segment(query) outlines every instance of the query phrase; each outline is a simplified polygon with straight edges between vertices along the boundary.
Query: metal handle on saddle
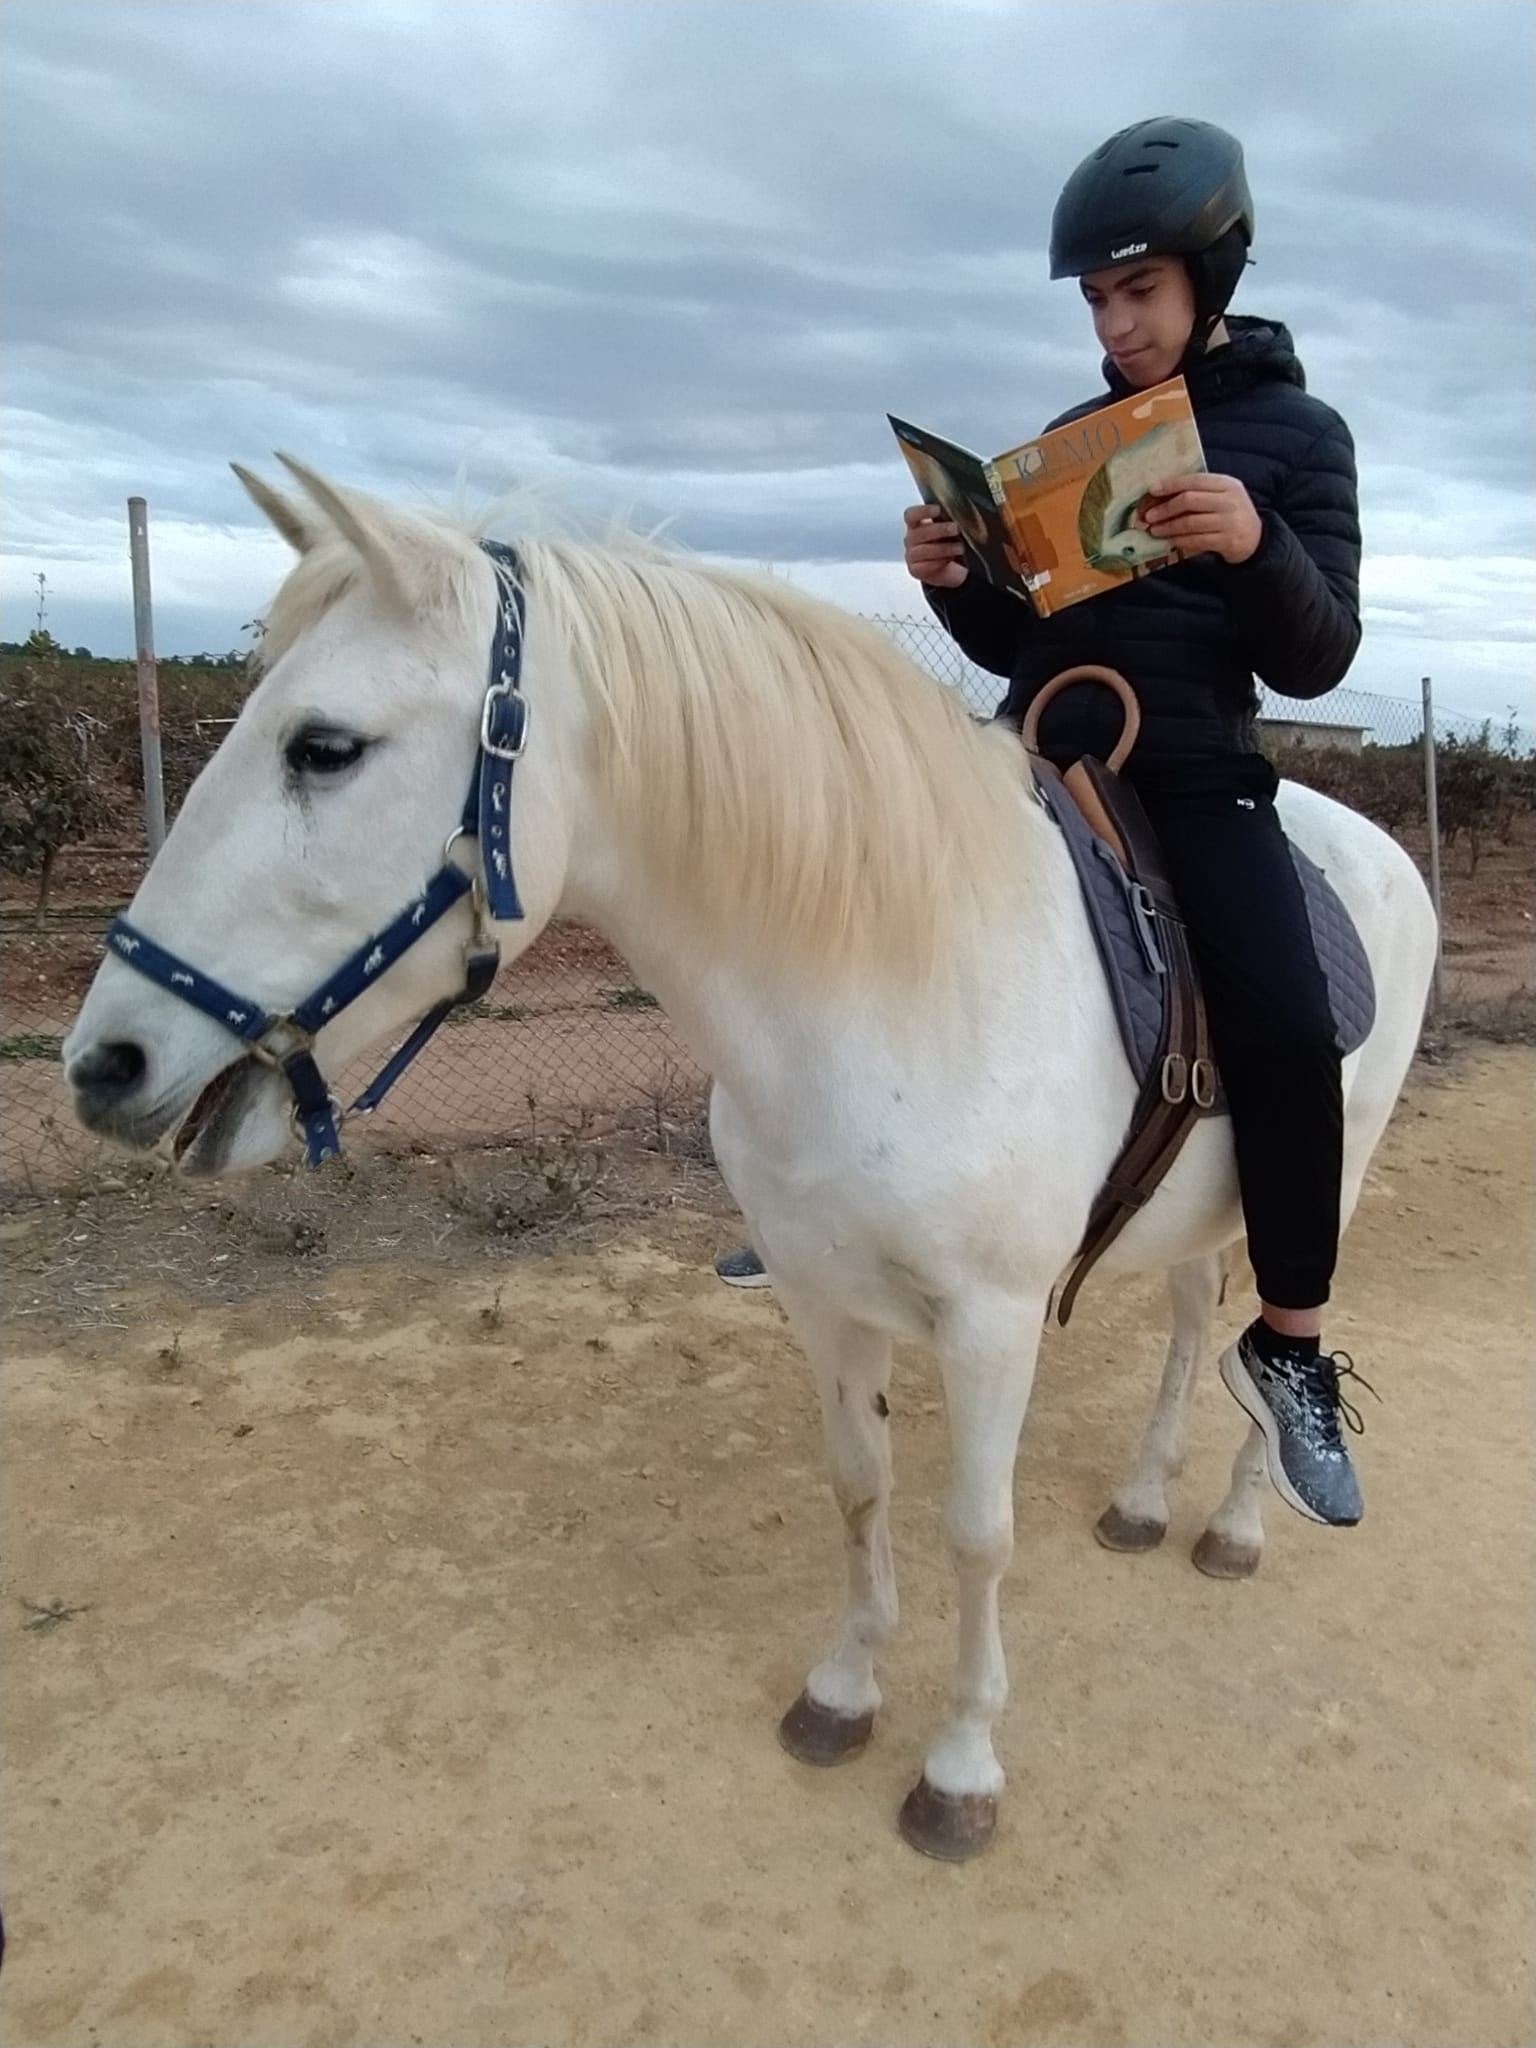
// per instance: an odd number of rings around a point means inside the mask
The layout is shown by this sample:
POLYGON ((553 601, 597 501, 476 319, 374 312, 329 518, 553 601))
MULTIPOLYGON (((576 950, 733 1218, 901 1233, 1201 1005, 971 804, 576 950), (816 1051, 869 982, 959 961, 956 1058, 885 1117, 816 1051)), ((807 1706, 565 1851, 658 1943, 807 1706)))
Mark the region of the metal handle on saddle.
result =
POLYGON ((1108 687, 1119 700, 1124 715, 1121 736, 1105 763, 1110 770, 1118 772, 1128 758, 1139 735, 1142 715, 1135 692, 1122 674, 1110 668, 1094 664, 1081 664, 1062 671, 1048 681, 1030 703, 1022 728, 1023 745, 1032 753, 1038 753, 1038 733, 1040 717, 1047 705, 1069 686, 1082 681, 1096 681, 1108 687))

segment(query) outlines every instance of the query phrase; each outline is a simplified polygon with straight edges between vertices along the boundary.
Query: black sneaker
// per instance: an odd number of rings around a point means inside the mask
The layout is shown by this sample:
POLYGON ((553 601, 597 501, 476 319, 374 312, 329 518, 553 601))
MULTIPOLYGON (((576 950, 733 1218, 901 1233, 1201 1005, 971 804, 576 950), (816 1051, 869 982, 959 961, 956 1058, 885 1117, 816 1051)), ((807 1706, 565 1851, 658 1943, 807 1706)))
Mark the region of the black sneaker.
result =
POLYGON ((717 1277, 726 1284, 738 1288, 762 1288, 770 1285, 769 1276, 753 1248, 745 1247, 716 1260, 714 1268, 717 1277))
POLYGON ((1363 1506, 1358 1479, 1340 1429, 1340 1419, 1357 1435, 1364 1430, 1361 1416, 1339 1389, 1340 1376, 1352 1376, 1371 1392, 1346 1354, 1283 1352, 1273 1359, 1261 1351, 1249 1329, 1220 1358, 1222 1381, 1265 1435, 1268 1473, 1276 1490, 1291 1507, 1313 1521, 1332 1526, 1352 1526, 1360 1522, 1363 1506))

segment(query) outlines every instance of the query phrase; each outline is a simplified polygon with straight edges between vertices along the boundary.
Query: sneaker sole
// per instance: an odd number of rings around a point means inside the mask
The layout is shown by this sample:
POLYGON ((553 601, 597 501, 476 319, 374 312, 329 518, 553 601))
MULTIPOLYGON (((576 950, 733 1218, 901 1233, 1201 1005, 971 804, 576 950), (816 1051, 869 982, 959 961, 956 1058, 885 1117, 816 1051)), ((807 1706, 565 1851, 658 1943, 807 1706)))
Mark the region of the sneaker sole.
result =
POLYGON ((1335 1526, 1300 1498, 1285 1473, 1279 1451, 1279 1432, 1270 1408, 1253 1382, 1241 1358, 1239 1344, 1233 1344, 1223 1353, 1219 1362, 1220 1377, 1230 1393, 1263 1434, 1266 1450, 1266 1466, 1272 1485, 1284 1502, 1305 1519, 1322 1526, 1335 1526))
POLYGON ((717 1272, 716 1277, 724 1285, 739 1289, 760 1289, 769 1287, 771 1283, 769 1276, 765 1273, 743 1276, 729 1275, 717 1272))

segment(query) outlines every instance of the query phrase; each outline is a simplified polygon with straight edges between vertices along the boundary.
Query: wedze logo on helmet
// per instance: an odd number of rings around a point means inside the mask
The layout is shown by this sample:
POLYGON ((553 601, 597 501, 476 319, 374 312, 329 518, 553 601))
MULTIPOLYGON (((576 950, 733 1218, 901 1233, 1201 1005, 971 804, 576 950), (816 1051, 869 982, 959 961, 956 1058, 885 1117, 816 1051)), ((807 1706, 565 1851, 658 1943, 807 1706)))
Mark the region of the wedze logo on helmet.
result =
POLYGON ((1109 252, 1109 261, 1113 263, 1148 253, 1149 245, 1145 239, 1128 243, 1109 252))

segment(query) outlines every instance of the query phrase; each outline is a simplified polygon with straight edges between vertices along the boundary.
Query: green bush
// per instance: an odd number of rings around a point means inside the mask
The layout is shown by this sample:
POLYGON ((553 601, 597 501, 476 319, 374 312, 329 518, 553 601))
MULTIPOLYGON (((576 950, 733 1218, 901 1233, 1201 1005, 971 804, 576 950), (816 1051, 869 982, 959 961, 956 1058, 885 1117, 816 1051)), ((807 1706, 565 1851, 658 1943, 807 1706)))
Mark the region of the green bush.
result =
POLYGON ((119 795, 102 753, 103 722, 79 705, 60 684, 55 656, 43 652, 35 659, 22 661, 0 683, 0 868, 38 881, 37 920, 43 925, 54 866, 60 849, 112 826, 119 807, 119 795))
MULTIPOLYGON (((1536 756, 1516 754, 1494 742, 1490 725, 1473 737, 1452 736, 1437 743, 1437 803, 1441 842, 1447 849, 1461 842, 1467 846, 1469 873, 1473 875, 1490 836, 1508 844, 1520 816, 1536 811, 1536 756)), ((1310 749, 1291 743, 1266 750, 1281 775, 1338 799, 1396 834, 1405 826, 1427 823, 1423 746, 1366 746, 1356 754, 1342 749, 1310 749)))
MULTIPOLYGON (((76 842, 88 833, 128 840, 143 830, 142 766, 136 671, 132 662, 110 662, 56 651, 39 660, 18 652, 0 652, 0 744, 11 751, 13 725, 43 716, 37 709, 12 710, 12 702, 29 704, 40 689, 65 725, 90 735, 92 774, 104 803, 92 807, 90 823, 66 834, 61 843, 76 842)), ((248 671, 230 666, 202 668, 182 663, 165 663, 158 670, 162 763, 168 817, 172 815, 224 734, 224 722, 236 716, 251 686, 248 671)), ((4 862, 16 872, 35 872, 36 856, 18 869, 10 856, 4 862)))
POLYGON ((1366 747, 1355 753, 1344 749, 1312 749, 1294 743, 1267 750, 1280 776, 1317 789, 1369 817, 1392 833, 1424 821, 1425 809, 1422 750, 1418 746, 1366 747))

